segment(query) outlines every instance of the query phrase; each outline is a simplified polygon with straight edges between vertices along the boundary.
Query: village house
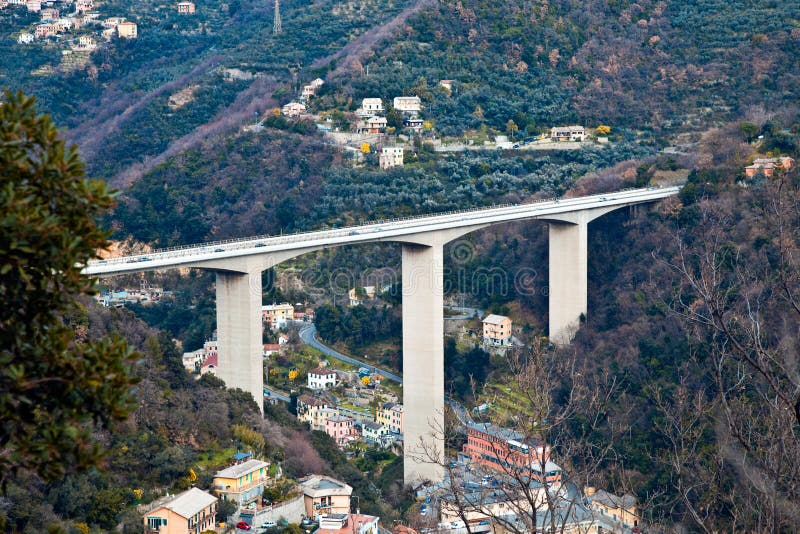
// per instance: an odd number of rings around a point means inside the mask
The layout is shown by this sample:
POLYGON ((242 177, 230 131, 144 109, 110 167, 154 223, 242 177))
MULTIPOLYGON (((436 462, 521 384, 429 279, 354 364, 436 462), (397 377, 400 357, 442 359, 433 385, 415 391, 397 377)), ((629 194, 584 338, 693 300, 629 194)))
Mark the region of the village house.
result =
POLYGON ((565 142, 569 141, 578 142, 583 142, 586 138, 586 134, 584 126, 573 125, 571 126, 555 127, 551 128, 550 139, 555 142, 565 142))
POLYGON ((162 501, 143 516, 145 534, 185 534, 189 532, 202 532, 215 529, 215 517, 217 505, 217 498, 210 494, 197 488, 191 489, 162 501))
POLYGON ((363 98, 362 101, 361 107, 355 112, 359 115, 364 117, 376 115, 380 114, 384 112, 384 110, 381 98, 363 98))
POLYGON ((617 495, 589 486, 584 489, 584 493, 590 503, 591 508, 597 511, 606 518, 617 523, 621 523, 627 530, 639 526, 640 511, 638 507, 636 497, 627 493, 621 497, 617 495))
POLYGON ((483 343, 496 346, 505 346, 511 344, 512 330, 512 323, 511 319, 505 316, 491 314, 482 320, 483 328, 483 343))
POLYGON ((59 19, 59 13, 58 9, 52 8, 48 8, 40 10, 40 16, 42 21, 53 21, 59 19))
POLYGON ((388 434, 389 431, 387 427, 380 423, 376 422, 365 422, 362 426, 362 436, 367 443, 379 445, 382 443, 384 436, 388 434))
POLYGON ((75 4, 76 13, 85 13, 92 10, 94 7, 93 0, 77 0, 75 4))
POLYGON ((184 352, 182 356, 182 363, 184 367, 188 372, 193 373, 199 370, 205 359, 205 351, 202 349, 198 349, 191 352, 184 352))
POLYGON ((240 507, 261 498, 265 484, 269 477, 268 471, 269 463, 260 460, 250 459, 219 471, 214 476, 213 483, 214 489, 221 500, 237 502, 240 507))
POLYGON ((276 344, 263 344, 263 357, 266 358, 270 356, 275 353, 279 352, 280 348, 280 344, 274 343, 276 344))
POLYGON ((313 396, 309 394, 305 394, 297 397, 297 414, 298 420, 308 423, 312 430, 320 430, 324 431, 326 421, 329 416, 338 415, 335 401, 324 396, 313 396))
POLYGON ((379 534, 380 530, 379 525, 379 517, 360 514, 359 513, 353 514, 346 513, 342 514, 326 514, 320 517, 319 524, 319 528, 315 534, 379 534))
POLYGON ((401 434, 403 433, 404 410, 402 404, 392 403, 384 403, 376 410, 376 422, 386 427, 391 432, 401 434))
POLYGON ((416 96, 402 96, 393 98, 393 106, 395 110, 405 113, 419 113, 422 109, 420 97, 416 96))
POLYGON ((383 133, 387 125, 387 120, 385 117, 373 116, 357 122, 356 129, 358 133, 383 133))
POLYGON ((323 367, 318 367, 308 372, 307 379, 308 388, 314 390, 324 390, 335 387, 337 384, 337 375, 335 370, 323 367))
POLYGON ((449 93, 452 91, 452 87, 454 82, 454 80, 446 79, 442 79, 444 80, 440 80, 439 85, 442 87, 449 93))
POLYGON ((268 327, 272 330, 276 330, 287 327, 287 323, 294 320, 294 308, 290 303, 282 303, 262 306, 262 321, 265 327, 268 327))
POLYGON ((27 10, 31 12, 39 12, 41 9, 41 2, 38 0, 27 0, 25 5, 26 5, 27 10))
POLYGON ((325 425, 325 433, 331 437, 341 448, 352 442, 358 440, 358 434, 355 428, 353 418, 345 415, 335 415, 327 419, 325 425))
POLYGON ((324 84, 324 80, 317 78, 308 84, 303 86, 301 94, 301 98, 305 100, 315 95, 317 90, 319 90, 324 84))
POLYGON ((760 173, 767 177, 772 177, 776 169, 784 171, 791 169, 794 165, 795 162, 793 158, 784 156, 783 157, 765 158, 756 158, 751 165, 745 167, 745 173, 746 177, 751 178, 757 174, 760 173))
POLYGON ((126 21, 125 17, 111 17, 101 22, 101 25, 106 28, 112 28, 116 29, 118 25, 126 21))
POLYGON ((130 21, 126 21, 116 25, 117 33, 118 37, 123 38, 130 39, 134 39, 138 37, 138 28, 136 23, 130 21))
POLYGON ((97 44, 94 38, 88 35, 83 35, 79 37, 77 45, 73 47, 74 50, 79 51, 91 51, 97 49, 97 44))
POLYGON ((292 118, 298 117, 306 113, 307 108, 304 104, 297 102, 291 102, 284 105, 281 109, 281 113, 285 116, 292 118))
POLYGON ((348 514, 350 510, 350 498, 352 494, 353 488, 345 483, 324 475, 311 475, 298 481, 304 496, 305 513, 307 517, 317 518, 324 514, 348 514))
POLYGON ((8 0, 0 0, 0 9, 2 9, 8 6, 8 0))
POLYGON ((17 41, 20 44, 29 44, 33 42, 35 38, 36 37, 32 34, 25 32, 19 34, 17 41))
POLYGON ((61 27, 51 23, 47 23, 45 24, 40 24, 36 26, 35 35, 37 39, 41 39, 51 37, 56 35, 61 27))
POLYGON ((423 129, 424 121, 423 119, 414 117, 410 117, 403 120, 403 124, 404 128, 411 130, 416 133, 420 132, 423 129))
POLYGON ((210 374, 216 376, 217 372, 218 364, 218 357, 216 353, 212 355, 207 357, 201 366, 200 371, 201 376, 206 374, 210 374))
POLYGON ((72 30, 75 26, 74 20, 71 18, 65 17, 57 20, 55 23, 57 25, 64 31, 72 30))
POLYGON ((404 151, 403 147, 393 146, 391 147, 383 147, 379 159, 379 164, 381 169, 386 169, 399 166, 402 167, 404 163, 404 151))
POLYGON ((179 14, 195 14, 196 10, 196 6, 195 6, 194 2, 178 2, 177 6, 177 10, 179 14))
POLYGON ((349 303, 350 306, 357 306, 363 304, 364 298, 371 300, 375 298, 376 294, 375 286, 365 286, 362 288, 364 292, 360 295, 361 292, 356 289, 358 288, 351 288, 348 293, 349 303))

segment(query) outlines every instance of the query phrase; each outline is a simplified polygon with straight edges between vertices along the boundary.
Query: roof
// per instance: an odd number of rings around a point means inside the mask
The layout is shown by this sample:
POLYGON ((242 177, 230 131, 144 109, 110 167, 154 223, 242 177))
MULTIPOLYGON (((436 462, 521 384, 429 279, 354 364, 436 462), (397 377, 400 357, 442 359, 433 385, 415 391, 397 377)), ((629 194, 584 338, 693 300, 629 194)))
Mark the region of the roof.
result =
POLYGON ((509 317, 493 314, 491 314, 482 320, 483 323, 492 324, 500 324, 506 321, 510 321, 509 317))
POLYGON ((332 403, 325 399, 317 397, 308 394, 304 394, 297 398, 298 402, 299 402, 308 406, 322 406, 331 405, 332 403))
POLYGON ((252 452, 236 452, 232 458, 236 461, 240 461, 252 457, 252 452))
POLYGON ((327 420, 333 422, 340 422, 353 421, 353 418, 345 415, 338 415, 338 414, 328 418, 327 420))
POLYGON ((497 426, 490 423, 477 423, 473 422, 467 424, 468 427, 479 432, 484 433, 496 438, 507 441, 513 440, 516 441, 521 441, 525 438, 521 433, 507 428, 497 426))
POLYGON ((166 508, 183 517, 188 519, 201 511, 211 504, 217 501, 217 498, 206 492, 197 488, 191 488, 150 511, 152 512, 160 508, 166 508))
POLYGON ((316 497, 332 495, 344 495, 348 496, 352 494, 353 488, 345 483, 323 475, 310 475, 310 476, 300 480, 299 483, 305 495, 312 497, 316 497))
POLYGON ((237 478, 266 467, 270 464, 260 460, 251 459, 240 464, 232 466, 217 472, 214 478, 237 478))
POLYGON ((218 356, 216 353, 212 353, 212 354, 208 356, 201 366, 202 368, 206 368, 212 366, 217 367, 218 365, 218 356))
POLYGON ((328 368, 321 367, 317 367, 309 371, 309 374, 323 375, 327 375, 336 374, 335 370, 328 368))
POLYGON ((598 503, 611 508, 629 509, 636 506, 636 498, 632 495, 627 493, 621 497, 615 494, 599 489, 589 498, 592 503, 598 503))
POLYGON ((375 422, 365 422, 363 425, 364 428, 368 428, 372 430, 379 430, 384 427, 383 426, 382 424, 375 422))
POLYGON ((321 520, 320 524, 327 519, 343 524, 341 528, 319 528, 316 534, 348 534, 359 533, 364 528, 378 521, 380 517, 360 514, 326 514, 321 520))

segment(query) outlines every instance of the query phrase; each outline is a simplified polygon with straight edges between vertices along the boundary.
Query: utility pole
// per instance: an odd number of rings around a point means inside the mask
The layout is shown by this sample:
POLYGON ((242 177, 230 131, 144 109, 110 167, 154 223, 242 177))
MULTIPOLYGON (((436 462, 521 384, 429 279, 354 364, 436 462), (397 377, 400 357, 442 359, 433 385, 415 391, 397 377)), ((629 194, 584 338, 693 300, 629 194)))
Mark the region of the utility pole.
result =
POLYGON ((275 0, 274 11, 274 19, 273 34, 276 35, 280 34, 282 31, 282 26, 281 22, 280 11, 279 0, 275 0))

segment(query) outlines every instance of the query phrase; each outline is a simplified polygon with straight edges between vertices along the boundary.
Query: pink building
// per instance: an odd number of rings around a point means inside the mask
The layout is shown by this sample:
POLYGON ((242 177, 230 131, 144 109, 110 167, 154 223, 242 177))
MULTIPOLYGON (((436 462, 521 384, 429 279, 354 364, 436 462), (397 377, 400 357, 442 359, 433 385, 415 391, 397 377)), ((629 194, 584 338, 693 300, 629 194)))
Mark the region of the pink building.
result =
POLYGON ((351 417, 340 415, 335 415, 327 419, 325 423, 325 433, 332 437, 338 446, 344 446, 357 439, 358 436, 354 427, 354 421, 351 417))

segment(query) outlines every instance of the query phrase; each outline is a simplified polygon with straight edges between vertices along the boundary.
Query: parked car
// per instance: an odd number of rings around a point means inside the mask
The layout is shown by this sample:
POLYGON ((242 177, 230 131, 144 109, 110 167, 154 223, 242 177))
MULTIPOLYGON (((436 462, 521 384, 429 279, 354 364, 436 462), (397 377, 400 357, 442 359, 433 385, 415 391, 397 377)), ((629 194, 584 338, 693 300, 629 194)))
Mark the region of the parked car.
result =
POLYGON ((252 529, 251 525, 250 525, 244 521, 239 521, 236 525, 236 529, 241 530, 248 531, 252 529))

